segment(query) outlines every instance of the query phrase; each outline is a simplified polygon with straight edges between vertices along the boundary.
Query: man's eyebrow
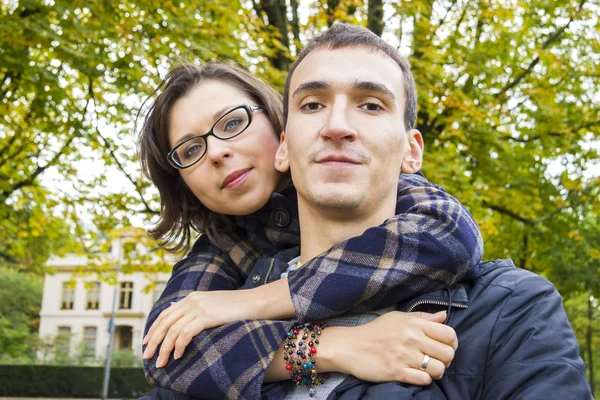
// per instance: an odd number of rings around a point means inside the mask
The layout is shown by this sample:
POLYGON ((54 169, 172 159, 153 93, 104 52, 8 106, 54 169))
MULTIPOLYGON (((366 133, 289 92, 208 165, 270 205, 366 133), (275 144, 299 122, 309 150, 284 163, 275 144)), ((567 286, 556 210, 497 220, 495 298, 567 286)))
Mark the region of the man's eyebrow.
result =
POLYGON ((395 101, 396 97, 392 91, 384 85, 373 81, 355 81, 351 87, 355 90, 363 91, 376 92, 385 95, 389 97, 395 101))
POLYGON ((319 90, 326 90, 330 89, 331 85, 324 81, 309 81, 299 85, 293 93, 292 98, 293 98, 305 92, 319 90))

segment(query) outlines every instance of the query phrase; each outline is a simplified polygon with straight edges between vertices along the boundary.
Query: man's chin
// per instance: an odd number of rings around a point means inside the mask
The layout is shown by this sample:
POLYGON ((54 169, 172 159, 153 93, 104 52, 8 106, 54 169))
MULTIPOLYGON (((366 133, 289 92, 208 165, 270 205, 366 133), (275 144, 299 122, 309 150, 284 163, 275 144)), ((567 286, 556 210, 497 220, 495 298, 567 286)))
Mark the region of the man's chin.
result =
POLYGON ((311 206, 329 212, 342 212, 354 210, 361 207, 367 196, 355 188, 348 185, 336 184, 327 184, 329 185, 324 185, 318 190, 310 191, 308 198, 311 206))

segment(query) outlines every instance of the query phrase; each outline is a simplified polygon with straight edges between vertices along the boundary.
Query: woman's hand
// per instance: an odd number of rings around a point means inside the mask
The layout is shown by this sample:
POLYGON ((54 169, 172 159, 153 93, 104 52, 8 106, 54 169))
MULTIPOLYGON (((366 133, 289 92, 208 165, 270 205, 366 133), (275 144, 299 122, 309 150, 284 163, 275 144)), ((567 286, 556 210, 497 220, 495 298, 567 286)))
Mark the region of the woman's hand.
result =
POLYGON ((440 379, 454 357, 458 343, 455 331, 450 327, 443 324, 446 317, 445 311, 435 314, 419 313, 389 312, 364 325, 353 327, 333 327, 323 330, 319 354, 323 359, 319 359, 319 367, 353 375, 362 380, 373 382, 397 381, 410 384, 427 385, 434 379, 440 379), (425 370, 420 369, 425 356, 429 354, 430 360, 425 370))
POLYGON ((194 337, 205 330, 240 320, 275 319, 291 318, 295 316, 295 311, 290 295, 287 279, 282 279, 277 281, 251 289, 230 291, 192 292, 179 302, 174 303, 160 314, 149 330, 143 342, 147 347, 143 355, 144 359, 151 359, 162 341, 162 345, 156 365, 159 369, 166 365, 172 351, 175 350, 174 358, 178 360, 182 356, 185 349, 194 337))
POLYGON ((254 319, 253 310, 252 294, 250 290, 231 291, 192 292, 179 302, 172 303, 170 307, 163 311, 150 328, 143 342, 147 347, 143 355, 144 359, 151 359, 162 341, 162 344, 156 364, 159 369, 166 365, 172 351, 175 350, 174 356, 175 360, 181 357, 186 347, 195 336, 205 330, 242 319, 254 319))

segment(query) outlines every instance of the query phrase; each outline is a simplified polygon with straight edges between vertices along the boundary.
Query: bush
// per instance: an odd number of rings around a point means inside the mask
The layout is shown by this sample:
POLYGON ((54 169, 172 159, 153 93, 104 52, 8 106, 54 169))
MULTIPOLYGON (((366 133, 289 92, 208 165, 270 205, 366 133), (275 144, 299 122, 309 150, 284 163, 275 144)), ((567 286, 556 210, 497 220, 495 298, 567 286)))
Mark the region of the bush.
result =
MULTIPOLYGON (((25 397, 83 398, 99 398, 102 394, 104 368, 98 367, 83 367, 36 365, 0 365, 0 397, 18 396, 25 397)), ((152 390, 152 386, 145 380, 143 370, 139 368, 111 368, 108 398, 138 398, 152 390)))

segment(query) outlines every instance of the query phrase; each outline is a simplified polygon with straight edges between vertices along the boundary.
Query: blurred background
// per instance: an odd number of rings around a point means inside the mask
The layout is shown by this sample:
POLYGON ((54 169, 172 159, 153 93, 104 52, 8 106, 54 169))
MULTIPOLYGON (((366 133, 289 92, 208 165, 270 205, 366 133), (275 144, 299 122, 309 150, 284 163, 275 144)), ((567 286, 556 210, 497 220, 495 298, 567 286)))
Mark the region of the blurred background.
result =
POLYGON ((136 152, 136 122, 141 104, 178 60, 233 60, 282 90, 288 68, 308 40, 338 20, 367 26, 410 58, 417 85, 419 109, 417 127, 425 136, 424 175, 466 204, 480 225, 485 241, 485 259, 512 258, 517 266, 539 273, 553 282, 560 291, 587 366, 588 380, 597 394, 600 389, 600 214, 600 0, 299 0, 123 1, 1 0, 0 7, 0 365, 0 377, 9 368, 64 366, 59 374, 70 375, 72 366, 103 366, 108 340, 107 327, 116 286, 117 313, 113 365, 140 371, 141 333, 147 313, 167 280, 174 261, 144 234, 158 215, 157 193, 142 175, 136 152))

